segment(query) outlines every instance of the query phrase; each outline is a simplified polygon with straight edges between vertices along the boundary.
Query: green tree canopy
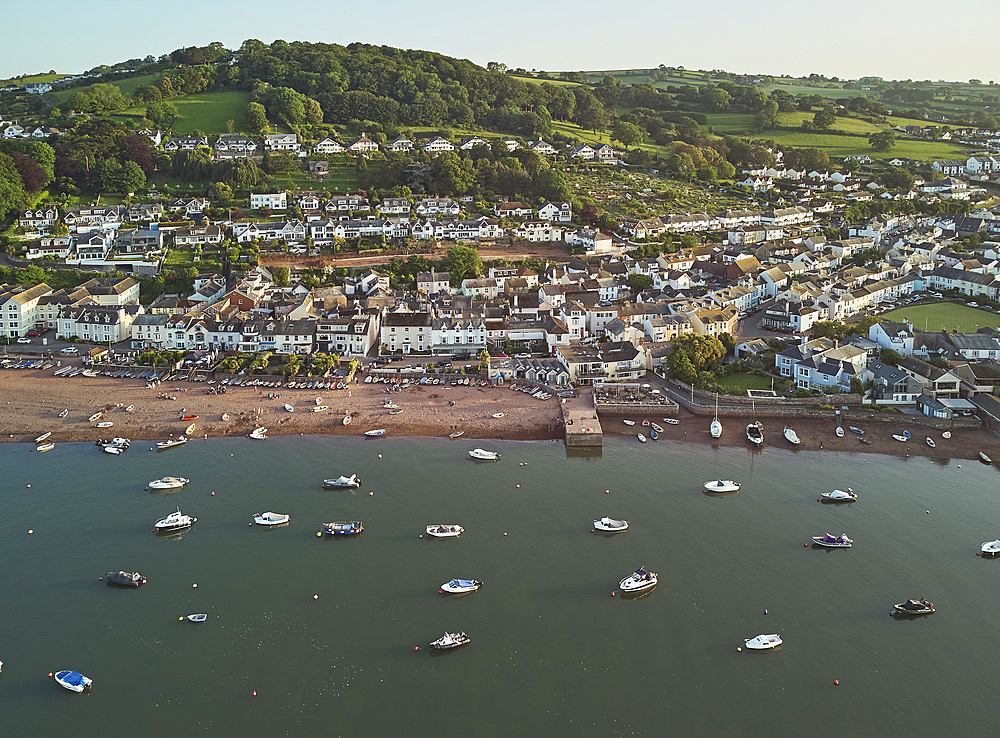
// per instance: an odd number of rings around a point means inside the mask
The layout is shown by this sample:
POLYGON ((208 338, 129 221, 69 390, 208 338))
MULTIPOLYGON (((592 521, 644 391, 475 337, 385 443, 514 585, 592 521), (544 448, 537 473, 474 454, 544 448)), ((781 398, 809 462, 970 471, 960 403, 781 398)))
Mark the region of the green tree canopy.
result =
POLYGON ((478 277, 482 272, 482 263, 478 251, 474 248, 463 245, 457 245, 447 250, 447 261, 452 281, 458 283, 464 279, 478 277))
POLYGON ((870 145, 874 151, 882 153, 888 152, 895 146, 896 142, 895 132, 890 129, 869 135, 868 140, 870 145))

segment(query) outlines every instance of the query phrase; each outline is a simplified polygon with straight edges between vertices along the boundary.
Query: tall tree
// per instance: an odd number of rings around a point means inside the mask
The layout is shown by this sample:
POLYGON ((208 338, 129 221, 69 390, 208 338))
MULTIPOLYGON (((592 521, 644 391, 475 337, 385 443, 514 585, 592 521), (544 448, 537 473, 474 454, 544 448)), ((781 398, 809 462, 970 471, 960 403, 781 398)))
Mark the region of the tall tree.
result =
POLYGON ((644 140, 644 132, 636 125, 629 122, 619 122, 614 127, 612 133, 612 140, 620 142, 625 146, 626 150, 631 146, 639 144, 644 140))

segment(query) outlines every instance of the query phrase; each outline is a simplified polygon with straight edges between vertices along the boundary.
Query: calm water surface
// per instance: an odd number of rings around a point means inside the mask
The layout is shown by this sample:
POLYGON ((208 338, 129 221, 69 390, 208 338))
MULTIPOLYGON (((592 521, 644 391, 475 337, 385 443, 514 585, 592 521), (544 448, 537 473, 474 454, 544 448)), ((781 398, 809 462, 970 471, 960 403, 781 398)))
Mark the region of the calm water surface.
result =
POLYGON ((905 725, 943 736, 986 726, 997 718, 995 675, 1000 655, 1000 562, 975 557, 980 543, 1000 536, 1000 472, 977 464, 768 449, 757 456, 744 449, 611 439, 598 457, 570 456, 559 443, 487 443, 504 455, 498 464, 467 461, 470 440, 318 438, 218 439, 154 454, 140 441, 120 458, 102 454, 91 444, 61 444, 41 456, 13 443, 0 446, 3 515, 0 519, 0 723, 3 736, 72 732, 76 738, 115 735, 361 736, 466 734, 477 736, 796 736, 818 729, 840 735, 887 735, 905 725), (639 601, 610 597, 620 579, 642 564, 659 575, 658 589, 639 601), (887 616, 893 602, 925 595, 940 608, 933 616, 901 623, 887 616), (199 519, 193 529, 175 537, 156 537, 150 525, 177 507, 199 519), (89 695, 68 694, 44 676, 58 669, 76 669, 95 680, 89 695), (144 573, 149 583, 136 591, 108 589, 97 577, 119 567, 144 573), (466 630, 474 642, 460 651, 430 656, 425 645, 446 630, 466 630), (361 519, 367 532, 360 539, 317 538, 322 521, 361 519), (776 653, 736 653, 744 638, 775 631, 786 641, 776 653), (856 542, 851 550, 815 550, 802 544, 823 532, 848 533, 856 542), (453 577, 481 579, 485 588, 467 597, 443 598, 437 587, 453 577), (593 535, 592 520, 603 515, 627 518, 632 528, 615 538, 593 535), (849 485, 861 495, 857 504, 836 507, 817 503, 818 492, 849 485), (721 476, 744 482, 739 494, 711 498, 700 491, 703 481, 721 476), (468 531, 458 540, 419 539, 427 523, 460 523, 468 531), (190 477, 189 487, 169 494, 146 492, 145 483, 164 474, 190 477), (254 512, 290 513, 290 526, 271 530, 247 526, 254 512), (344 473, 362 477, 361 491, 323 491, 320 480, 344 473), (177 621, 192 611, 210 613, 203 625, 177 621))

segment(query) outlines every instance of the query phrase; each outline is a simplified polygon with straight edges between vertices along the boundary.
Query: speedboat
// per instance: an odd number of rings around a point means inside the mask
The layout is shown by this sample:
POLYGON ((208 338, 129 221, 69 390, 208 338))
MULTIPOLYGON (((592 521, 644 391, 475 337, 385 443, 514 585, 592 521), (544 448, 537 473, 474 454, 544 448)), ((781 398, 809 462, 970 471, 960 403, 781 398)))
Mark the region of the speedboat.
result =
POLYGON ((194 622, 203 622, 207 619, 208 615, 205 613, 198 613, 196 614, 190 614, 186 616, 187 620, 194 622))
POLYGON ((713 480, 705 483, 703 488, 707 491, 712 492, 738 492, 741 487, 740 483, 738 483, 732 480, 713 480))
POLYGON ((758 420, 757 422, 753 422, 747 425, 746 430, 747 439, 756 446, 759 447, 763 444, 763 434, 762 425, 758 420))
POLYGON ((462 526, 455 524, 439 524, 437 525, 430 525, 426 527, 426 535, 439 538, 458 537, 465 531, 462 526))
POLYGON ((250 438, 257 440, 266 440, 267 436, 267 427, 259 427, 253 430, 249 435, 250 438))
POLYGON ((844 548, 848 548, 853 545, 853 541, 845 534, 838 536, 834 536, 830 534, 826 534, 822 536, 811 537, 814 544, 825 547, 844 548))
POLYGON ((857 499, 857 495, 850 487, 846 492, 838 489, 835 489, 830 492, 825 492, 821 493, 822 500, 834 502, 855 502, 857 499))
POLYGON ((287 524, 290 520, 290 516, 286 514, 281 514, 270 512, 255 514, 253 518, 254 523, 264 526, 273 526, 287 524))
POLYGON ((646 437, 641 433, 637 433, 637 438, 640 442, 641 443, 646 443, 647 441, 646 437))
POLYGON ((841 437, 840 438, 844 437, 845 433, 842 426, 837 426, 835 433, 836 433, 837 437, 841 437))
POLYGON ((177 438, 159 442, 156 445, 158 451, 166 450, 166 449, 185 444, 188 440, 184 435, 177 438))
POLYGON ((786 426, 784 429, 783 434, 786 439, 787 440, 794 445, 800 445, 800 440, 795 431, 791 428, 786 426))
POLYGON ((619 585, 623 592, 632 593, 640 592, 656 586, 657 582, 657 574, 647 571, 641 567, 632 574, 622 580, 619 585))
POLYGON ((1000 539, 989 542, 982 543, 981 550, 981 554, 994 556, 1000 553, 1000 539))
POLYGON ((126 587, 137 588, 146 583, 146 579, 140 573, 136 572, 131 573, 122 571, 110 572, 106 574, 104 578, 109 585, 116 585, 126 587))
POLYGON ((358 479, 356 474, 352 474, 350 477, 340 476, 336 479, 323 479, 323 487, 344 488, 354 488, 362 486, 362 481, 358 479))
POLYGON ((182 513, 178 507, 177 511, 158 521, 154 525, 155 532, 164 532, 184 529, 189 527, 198 519, 182 513))
POLYGON ((476 448, 469 451, 469 456, 474 459, 479 460, 497 461, 501 455, 495 452, 489 451, 480 448, 476 448))
POLYGON ((776 634, 762 634, 750 639, 746 639, 744 647, 751 650, 768 650, 776 648, 782 644, 782 639, 776 634))
POLYGON ((482 582, 475 580, 470 580, 454 579, 440 586, 440 589, 444 592, 455 594, 466 593, 478 590, 482 586, 482 582))
POLYGON ((284 404, 284 408, 287 412, 291 412, 290 413, 294 411, 294 407, 291 405, 287 403, 284 404))
POLYGON ((86 689, 91 686, 92 680, 76 671, 66 670, 55 672, 54 677, 56 683, 66 689, 74 692, 81 693, 86 689))
POLYGON ((933 604, 924 599, 915 600, 909 599, 902 603, 894 604, 892 612, 893 615, 915 616, 934 613, 935 611, 933 604))
POLYGON ((926 436, 925 440, 926 444, 930 447, 933 448, 937 447, 935 441, 931 438, 926 436))
POLYGON ((442 637, 428 644, 432 650, 444 650, 457 648, 468 644, 471 640, 464 632, 452 633, 445 632, 442 637))
POLYGON ((356 535, 363 532, 363 524, 359 521, 352 521, 348 522, 340 522, 324 523, 323 526, 326 533, 333 535, 356 535))
POLYGON ((603 532, 623 532, 627 530, 629 526, 628 522, 625 520, 613 519, 606 516, 598 520, 595 520, 593 524, 595 530, 603 532))
POLYGON ((386 434, 386 429, 374 429, 376 430, 371 430, 364 432, 364 436, 369 438, 382 436, 386 434))
POLYGON ((180 488, 187 484, 189 480, 184 478, 168 476, 160 479, 154 480, 147 485, 149 489, 175 489, 180 488))

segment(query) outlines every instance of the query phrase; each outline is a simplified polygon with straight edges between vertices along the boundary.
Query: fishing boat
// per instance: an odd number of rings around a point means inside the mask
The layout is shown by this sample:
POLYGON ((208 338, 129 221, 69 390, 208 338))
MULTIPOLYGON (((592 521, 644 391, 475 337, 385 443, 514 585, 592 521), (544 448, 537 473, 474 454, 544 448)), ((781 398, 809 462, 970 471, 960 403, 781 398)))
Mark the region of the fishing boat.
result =
POLYGON ((472 640, 464 632, 452 633, 445 632, 443 636, 436 640, 432 641, 429 645, 432 650, 445 650, 452 649, 467 645, 472 640))
POLYGON ((979 455, 980 461, 986 464, 991 464, 992 462, 991 458, 986 454, 980 450, 979 455))
POLYGON ((614 519, 606 516, 594 521, 593 526, 596 531, 617 533, 626 531, 629 526, 627 520, 614 519))
POLYGON ((439 524, 437 525, 430 525, 426 527, 426 534, 431 537, 440 538, 448 538, 460 536, 465 530, 462 526, 455 524, 439 524))
POLYGON ((197 518, 184 514, 178 509, 164 518, 157 521, 154 525, 155 532, 167 532, 185 529, 191 527, 197 520, 197 518))
POLYGON ((197 613, 195 614, 190 614, 186 616, 186 619, 191 622, 203 622, 207 619, 208 615, 205 613, 197 613))
POLYGON ((351 421, 351 416, 347 413, 342 420, 342 424, 345 426, 349 425, 351 421))
POLYGON ((46 432, 35 439, 35 444, 39 444, 43 442, 51 436, 51 432, 46 432))
POLYGON ((823 501, 836 502, 843 502, 848 503, 855 502, 858 498, 857 494, 849 487, 847 491, 835 489, 830 492, 825 492, 821 493, 821 498, 823 501))
POLYGON ((290 413, 294 411, 294 407, 291 405, 287 403, 284 404, 284 409, 288 412, 290 413))
POLYGON ((135 408, 135 404, 131 404, 125 408, 125 411, 129 413, 133 412, 135 408))
POLYGON ((469 456, 474 459, 479 460, 495 461, 499 459, 500 454, 495 452, 489 451, 480 448, 476 448, 469 451, 469 456))
POLYGON ((386 434, 386 429, 375 429, 364 432, 364 436, 369 438, 378 437, 382 436, 386 434))
POLYGON ((663 422, 667 424, 674 425, 679 425, 679 419, 673 418, 663 418, 663 422))
POLYGON ((146 583, 146 579, 140 573, 136 572, 131 573, 122 571, 110 572, 103 577, 106 581, 108 585, 115 585, 125 587, 137 588, 146 583))
POLYGON ((858 435, 864 435, 865 431, 864 430, 854 426, 849 426, 849 430, 854 433, 858 435))
POLYGON ((983 543, 981 547, 981 554, 990 556, 994 556, 1000 553, 1000 539, 983 543))
POLYGON ((257 440, 266 440, 267 436, 267 427, 258 427, 252 431, 249 435, 250 438, 257 440))
POLYGON ((57 415, 60 418, 64 418, 68 416, 68 409, 65 409, 57 415))
POLYGON ((655 429, 651 429, 650 432, 650 438, 655 441, 658 440, 659 434, 655 429))
POLYGON ((90 422, 95 422, 100 419, 103 413, 99 411, 90 416, 89 421, 90 422))
POLYGON ((633 426, 635 425, 635 421, 630 419, 623 419, 623 423, 628 426, 633 426))
POLYGON ((637 433, 637 438, 641 444, 642 442, 643 444, 647 442, 645 435, 641 433, 637 433))
POLYGON ((794 445, 800 445, 800 440, 795 431, 791 428, 786 426, 784 429, 783 434, 786 439, 787 440, 794 445))
POLYGON ((930 437, 926 437, 925 440, 926 444, 931 448, 935 448, 936 444, 934 440, 930 437))
POLYGON ((713 480, 705 483, 703 488, 707 491, 720 493, 731 492, 738 492, 742 485, 732 480, 713 480))
POLYGON ((747 439, 756 446, 759 447, 763 444, 763 426, 758 420, 747 425, 746 430, 747 439))
POLYGON ((180 419, 182 422, 193 421, 199 419, 199 416, 196 414, 187 414, 181 416, 180 419))
POLYGON ((190 437, 194 432, 196 427, 196 423, 192 423, 186 427, 184 435, 190 437))
POLYGON ((853 541, 845 534, 838 536, 834 536, 830 534, 823 535, 810 538, 814 544, 825 547, 838 548, 848 548, 853 545, 853 541))
POLYGON ((935 613, 934 604, 922 598, 918 600, 910 599, 902 603, 894 604, 892 614, 902 616, 916 616, 935 613))
POLYGON ((836 433, 837 437, 842 438, 843 438, 845 434, 844 430, 842 426, 837 426, 835 433, 836 433))
POLYGON ((710 426, 710 433, 712 438, 720 438, 723 431, 723 427, 718 417, 718 393, 716 393, 716 401, 715 416, 710 426))
POLYGON ((272 512, 254 514, 253 520, 257 525, 268 526, 274 526, 286 524, 290 521, 290 516, 286 514, 280 514, 272 512))
POLYGON ((111 421, 104 421, 97 423, 96 427, 101 428, 106 428, 111 427, 115 424, 111 421))
POLYGON ((776 634, 762 634, 750 639, 745 639, 744 647, 751 650, 768 650, 776 648, 782 644, 782 639, 776 634))
POLYGON ((319 405, 311 407, 311 412, 322 412, 328 409, 328 406, 324 405, 319 405))
POLYGON ((77 693, 81 693, 86 689, 92 685, 92 680, 76 671, 66 670, 55 672, 54 677, 57 684, 66 689, 77 693))
POLYGON ((657 574, 646 571, 644 567, 640 567, 631 575, 621 580, 619 586, 622 591, 628 593, 637 593, 655 587, 657 583, 657 574))
POLYGON ((340 522, 324 523, 323 525, 325 532, 331 535, 357 535, 363 533, 363 524, 359 521, 351 521, 347 522, 340 522))
POLYGON ((51 442, 47 442, 36 446, 36 452, 41 453, 53 449, 55 444, 51 442))
POLYGON ((942 432, 942 438, 946 439, 946 440, 951 438, 953 434, 949 431, 944 431, 946 432, 942 432))
POLYGON ((146 486, 150 489, 177 489, 186 485, 189 481, 188 479, 179 477, 167 476, 152 481, 146 486))
POLYGON ((471 592, 478 590, 483 584, 477 580, 472 580, 454 579, 440 586, 440 590, 445 593, 454 594, 459 594, 471 592))
POLYGON ((451 433, 448 436, 450 440, 454 440, 464 435, 465 431, 463 430, 459 430, 451 433))
POLYGON ((156 443, 157 451, 167 450, 166 449, 185 444, 188 439, 184 436, 177 437, 179 438, 162 441, 156 443))
POLYGON ((347 477, 342 475, 335 479, 323 479, 323 486, 327 488, 356 488, 361 486, 362 484, 361 480, 357 478, 357 474, 353 474, 349 477, 347 477))

